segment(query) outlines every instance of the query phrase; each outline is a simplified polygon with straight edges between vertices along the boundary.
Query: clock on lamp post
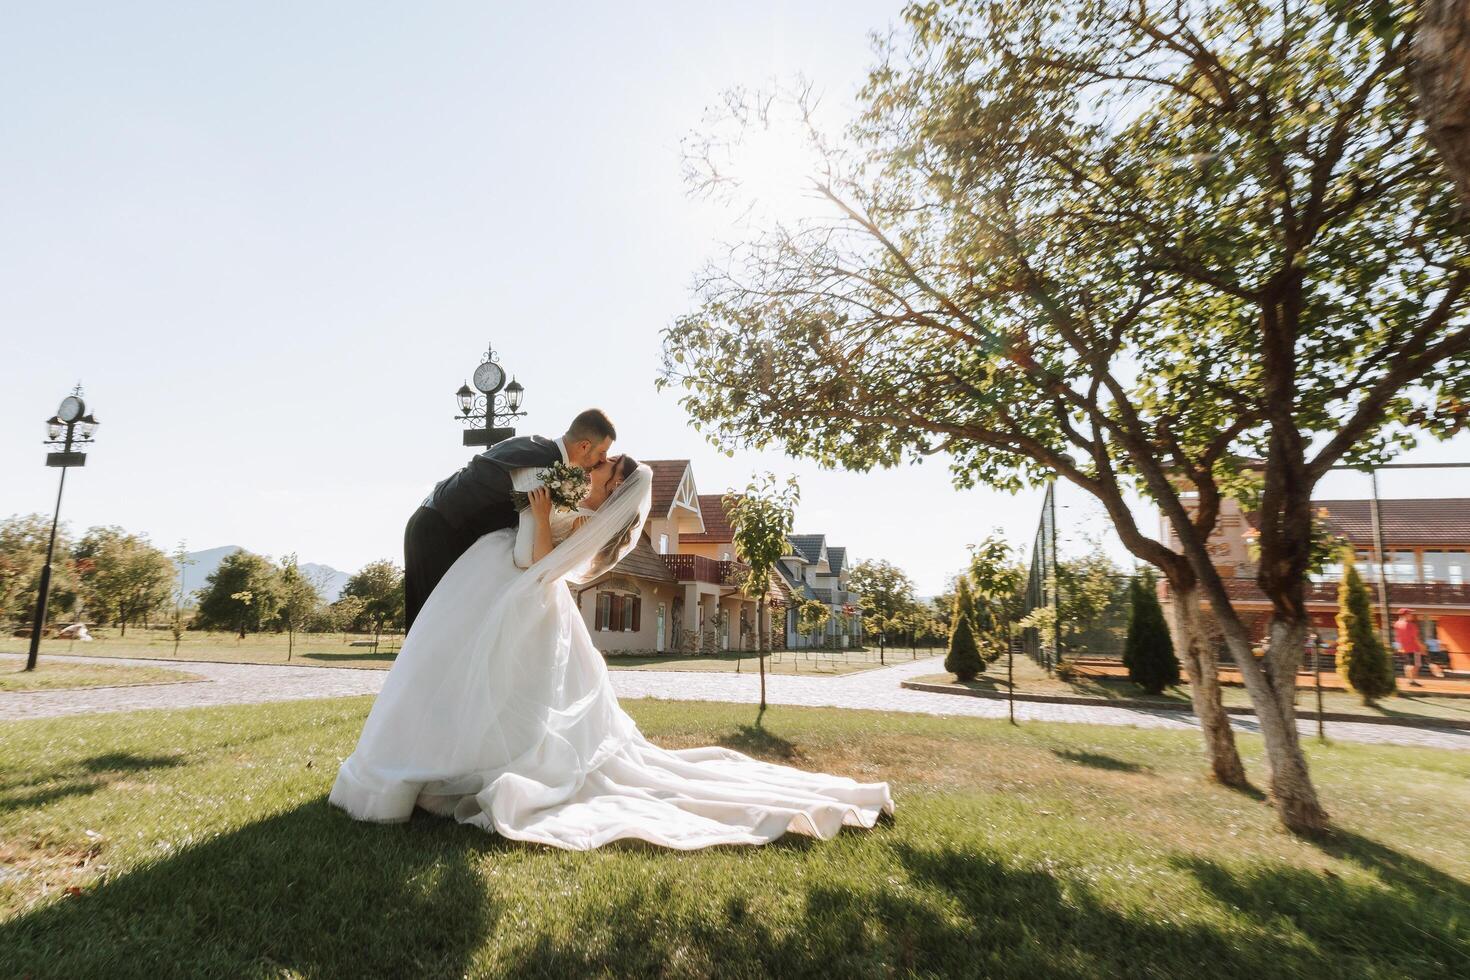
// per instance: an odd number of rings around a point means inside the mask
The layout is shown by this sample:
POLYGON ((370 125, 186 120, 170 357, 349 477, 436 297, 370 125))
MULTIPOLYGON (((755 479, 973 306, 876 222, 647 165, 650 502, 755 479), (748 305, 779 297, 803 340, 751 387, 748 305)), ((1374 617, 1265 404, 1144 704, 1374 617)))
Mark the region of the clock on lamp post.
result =
POLYGON ((471 389, 469 380, 455 394, 462 413, 454 417, 467 427, 463 435, 463 444, 467 446, 490 446, 515 436, 515 429, 504 424, 525 415, 520 409, 525 389, 512 377, 507 385, 506 373, 492 347, 488 347, 483 361, 474 369, 471 379, 475 389, 471 389))

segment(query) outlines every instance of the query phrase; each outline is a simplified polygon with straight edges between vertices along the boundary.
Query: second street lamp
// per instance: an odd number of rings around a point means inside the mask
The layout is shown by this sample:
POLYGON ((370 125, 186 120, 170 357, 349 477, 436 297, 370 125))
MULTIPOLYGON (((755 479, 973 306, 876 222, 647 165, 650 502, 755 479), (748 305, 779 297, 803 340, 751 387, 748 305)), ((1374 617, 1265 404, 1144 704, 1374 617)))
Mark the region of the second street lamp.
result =
POLYGON ((59 521, 59 512, 68 468, 85 465, 86 455, 76 447, 90 444, 99 422, 86 409, 80 384, 63 401, 56 415, 46 421, 47 445, 58 447, 61 451, 48 453, 45 465, 62 469, 46 558, 39 578, 37 599, 26 666, 27 672, 36 668, 41 638, 44 633, 53 559, 59 521))

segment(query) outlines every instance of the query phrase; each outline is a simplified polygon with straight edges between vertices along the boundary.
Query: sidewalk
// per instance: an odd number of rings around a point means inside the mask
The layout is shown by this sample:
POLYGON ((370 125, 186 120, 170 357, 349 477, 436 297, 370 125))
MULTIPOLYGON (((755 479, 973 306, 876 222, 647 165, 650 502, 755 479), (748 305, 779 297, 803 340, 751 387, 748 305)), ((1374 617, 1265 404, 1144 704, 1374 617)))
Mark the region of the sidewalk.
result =
MULTIPOLYGON (((204 677, 210 682, 139 687, 0 694, 0 721, 155 708, 168 709, 375 694, 388 673, 378 669, 204 663, 106 658, 73 658, 105 663, 173 666, 204 677)), ((768 678, 768 702, 773 705, 832 707, 986 718, 1006 718, 1006 702, 900 688, 901 681, 939 670, 940 658, 933 657, 836 677, 781 676, 768 678)), ((759 683, 756 674, 631 670, 610 672, 618 697, 758 703, 759 683)), ((1017 720, 1181 729, 1198 728, 1192 715, 1168 710, 1043 703, 1016 703, 1017 720)), ((1332 738, 1350 741, 1470 750, 1470 732, 1432 730, 1395 725, 1329 721, 1327 731, 1332 738)), ((1253 717, 1233 717, 1232 724, 1240 731, 1259 731, 1253 717)), ((1309 720, 1298 720, 1304 735, 1316 731, 1309 720)))

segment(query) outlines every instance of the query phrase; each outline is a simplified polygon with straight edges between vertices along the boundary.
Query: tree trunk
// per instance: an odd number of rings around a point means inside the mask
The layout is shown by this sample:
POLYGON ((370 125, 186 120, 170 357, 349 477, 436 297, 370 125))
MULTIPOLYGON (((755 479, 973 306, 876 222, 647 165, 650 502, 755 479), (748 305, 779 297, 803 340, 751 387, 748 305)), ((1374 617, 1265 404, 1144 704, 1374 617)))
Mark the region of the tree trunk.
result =
MULTIPOLYGON (((1257 715, 1270 769, 1270 797, 1283 824, 1294 833, 1316 834, 1327 828, 1329 818, 1317 797, 1300 744, 1291 697, 1294 690, 1282 696, 1269 661, 1263 669, 1252 654, 1249 636, 1217 580, 1208 587, 1212 605, 1224 631, 1227 645, 1239 669, 1257 715)), ((1298 655, 1306 632, 1300 623, 1281 625, 1282 635, 1273 638, 1273 646, 1283 645, 1270 656, 1287 656, 1293 642, 1298 655)))
POLYGON ((1204 642, 1199 623, 1199 593, 1195 587, 1181 588, 1170 584, 1175 596, 1176 649, 1180 652, 1189 684, 1191 700, 1203 734, 1212 777, 1221 784, 1237 788, 1249 787, 1249 781, 1240 758, 1228 717, 1223 706, 1214 651, 1204 642))
MULTIPOLYGON (((765 662, 764 641, 759 645, 763 648, 758 650, 758 654, 760 681, 760 707, 763 711, 766 707, 766 677, 765 662)), ((762 598, 758 605, 758 621, 761 617, 764 609, 764 598, 762 598)))
POLYGON ((1418 97, 1419 113, 1426 125, 1426 134, 1438 151, 1466 209, 1470 211, 1470 0, 1421 0, 1412 48, 1412 73, 1418 97))

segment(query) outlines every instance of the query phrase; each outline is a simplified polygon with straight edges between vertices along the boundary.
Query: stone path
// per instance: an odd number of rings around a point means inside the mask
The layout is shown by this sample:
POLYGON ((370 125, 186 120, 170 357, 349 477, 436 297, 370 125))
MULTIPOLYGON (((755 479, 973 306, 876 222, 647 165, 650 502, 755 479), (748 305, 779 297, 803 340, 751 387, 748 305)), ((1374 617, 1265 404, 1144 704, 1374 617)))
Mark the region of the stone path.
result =
MULTIPOLYGON (((176 708, 373 694, 379 690, 387 671, 376 669, 233 664, 102 658, 67 658, 92 662, 171 667, 201 676, 209 682, 26 693, 0 693, 0 721, 151 708, 176 708)), ((783 705, 826 706, 991 718, 1006 717, 1005 701, 901 689, 899 681, 939 671, 938 658, 928 658, 837 677, 770 676, 767 680, 769 703, 783 705)), ((636 670, 614 670, 611 677, 619 697, 756 703, 760 697, 755 673, 636 670)), ((1017 719, 1026 720, 1181 729, 1198 727, 1192 714, 1106 706, 1016 703, 1017 719)), ((1387 725, 1327 722, 1328 736, 1347 741, 1387 743, 1470 750, 1470 731, 1446 731, 1387 725)), ((1238 717, 1231 721, 1241 731, 1258 731, 1254 718, 1238 717)), ((1315 724, 1303 720, 1302 732, 1312 734, 1315 724)))

